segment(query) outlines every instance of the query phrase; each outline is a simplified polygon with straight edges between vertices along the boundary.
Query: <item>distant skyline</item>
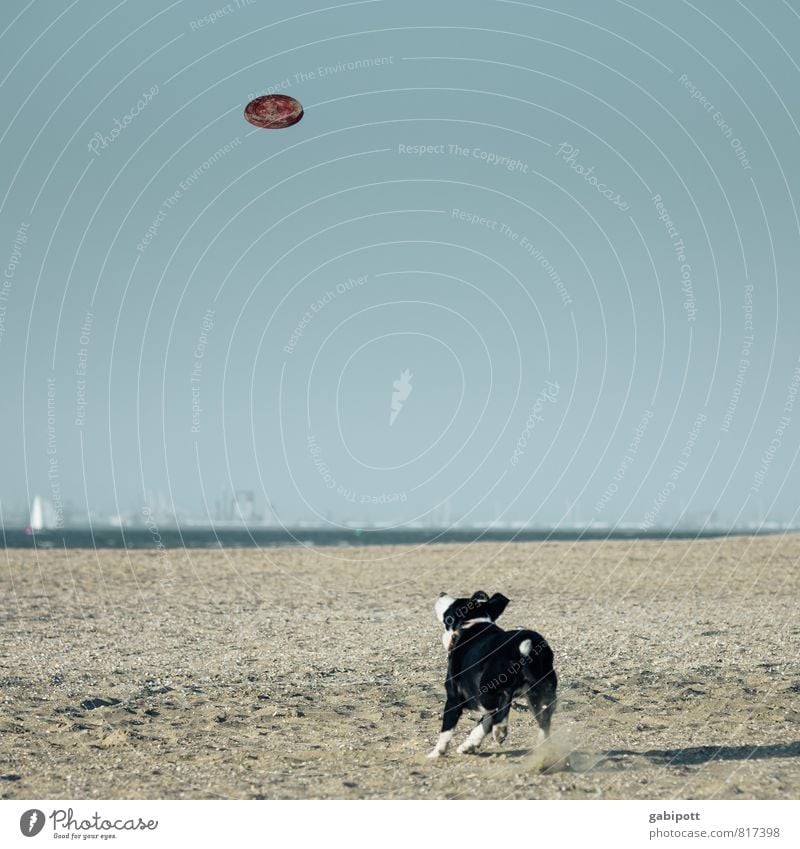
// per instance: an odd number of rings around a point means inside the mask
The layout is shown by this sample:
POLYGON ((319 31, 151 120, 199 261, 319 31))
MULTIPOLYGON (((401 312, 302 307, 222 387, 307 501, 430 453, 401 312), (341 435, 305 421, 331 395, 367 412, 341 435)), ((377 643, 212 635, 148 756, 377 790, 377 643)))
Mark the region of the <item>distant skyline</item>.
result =
POLYGON ((800 290, 799 139, 800 3, 676 3, 567 0, 552 8, 521 2, 363 0, 331 5, 240 0, 216 11, 198 0, 39 7, 13 0, 0 41, 3 173, 0 183, 0 439, 5 448, 0 479, 0 521, 10 526, 41 497, 51 524, 157 513, 210 521, 230 512, 290 523, 619 523, 644 529, 713 519, 727 527, 768 520, 797 525, 800 445, 800 290), (289 94, 303 104, 304 119, 284 130, 255 129, 242 116, 248 100, 271 91, 289 94), (251 492, 240 503, 221 505, 222 493, 251 492))

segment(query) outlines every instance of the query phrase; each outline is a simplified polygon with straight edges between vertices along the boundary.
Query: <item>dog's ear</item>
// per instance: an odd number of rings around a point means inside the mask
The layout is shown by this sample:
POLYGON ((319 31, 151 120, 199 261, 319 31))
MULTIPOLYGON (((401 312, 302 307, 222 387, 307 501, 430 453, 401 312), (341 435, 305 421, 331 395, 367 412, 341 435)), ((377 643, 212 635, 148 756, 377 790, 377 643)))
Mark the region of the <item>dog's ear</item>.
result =
POLYGON ((485 603, 489 602, 489 598, 488 594, 483 591, 477 591, 472 595, 471 600, 477 603, 485 603))
POLYGON ((509 603, 510 599, 499 593, 495 593, 488 601, 486 605, 487 612, 492 621, 496 621, 503 612, 509 603))

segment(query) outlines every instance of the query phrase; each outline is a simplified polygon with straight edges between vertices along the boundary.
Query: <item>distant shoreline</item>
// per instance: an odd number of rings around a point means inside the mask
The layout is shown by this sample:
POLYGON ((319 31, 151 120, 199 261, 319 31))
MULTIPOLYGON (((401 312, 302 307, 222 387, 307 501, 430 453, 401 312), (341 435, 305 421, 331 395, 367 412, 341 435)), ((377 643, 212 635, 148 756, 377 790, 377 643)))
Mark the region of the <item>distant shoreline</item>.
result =
POLYGON ((579 541, 657 539, 702 539, 732 536, 760 536, 795 532, 794 529, 770 527, 764 528, 652 528, 645 530, 637 528, 479 528, 348 528, 326 527, 246 528, 170 527, 157 529, 153 526, 129 528, 112 527, 59 529, 32 532, 28 529, 6 528, 3 532, 3 546, 8 549, 30 548, 171 549, 290 547, 357 547, 380 545, 420 545, 453 543, 579 541))

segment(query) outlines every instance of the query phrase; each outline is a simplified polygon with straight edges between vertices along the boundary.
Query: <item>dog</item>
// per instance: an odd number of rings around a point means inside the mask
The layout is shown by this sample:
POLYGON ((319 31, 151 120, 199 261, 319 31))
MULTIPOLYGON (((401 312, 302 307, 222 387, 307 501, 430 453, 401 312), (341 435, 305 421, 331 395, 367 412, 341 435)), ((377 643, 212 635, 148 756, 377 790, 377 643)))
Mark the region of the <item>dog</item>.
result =
POLYGON ((496 743, 502 744, 508 732, 508 716, 514 698, 525 696, 537 722, 541 739, 547 739, 556 700, 557 677, 553 666, 554 654, 545 639, 535 631, 522 629, 505 631, 495 624, 510 600, 498 592, 491 597, 479 590, 469 598, 454 598, 442 592, 433 608, 444 629, 442 640, 449 656, 446 681, 446 700, 438 742, 427 757, 436 759, 446 753, 464 708, 480 711, 481 718, 457 751, 463 754, 476 752, 490 730, 496 743))

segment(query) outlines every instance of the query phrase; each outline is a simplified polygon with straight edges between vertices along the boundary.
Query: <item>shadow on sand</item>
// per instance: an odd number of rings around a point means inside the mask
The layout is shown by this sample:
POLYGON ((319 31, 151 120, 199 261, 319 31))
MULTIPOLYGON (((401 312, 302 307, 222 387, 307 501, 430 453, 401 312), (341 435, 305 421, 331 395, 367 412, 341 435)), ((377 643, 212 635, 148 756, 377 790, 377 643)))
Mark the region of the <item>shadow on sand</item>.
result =
POLYGON ((655 749, 638 752, 634 750, 612 750, 605 753, 600 759, 609 759, 628 756, 645 758, 655 764, 697 765, 713 761, 753 760, 796 757, 800 756, 800 740, 789 743, 751 746, 705 746, 671 749, 655 749))
MULTIPOLYGON (((577 750, 542 753, 540 771, 547 773, 566 771, 576 772, 613 771, 627 768, 630 764, 628 759, 643 758, 653 764, 663 766, 693 766, 715 761, 737 761, 800 757, 800 740, 785 744, 726 746, 704 746, 669 749, 655 749, 640 751, 625 749, 609 750, 600 754, 577 750)), ((529 760, 536 755, 536 750, 515 749, 501 752, 484 752, 480 756, 517 761, 529 760)))

